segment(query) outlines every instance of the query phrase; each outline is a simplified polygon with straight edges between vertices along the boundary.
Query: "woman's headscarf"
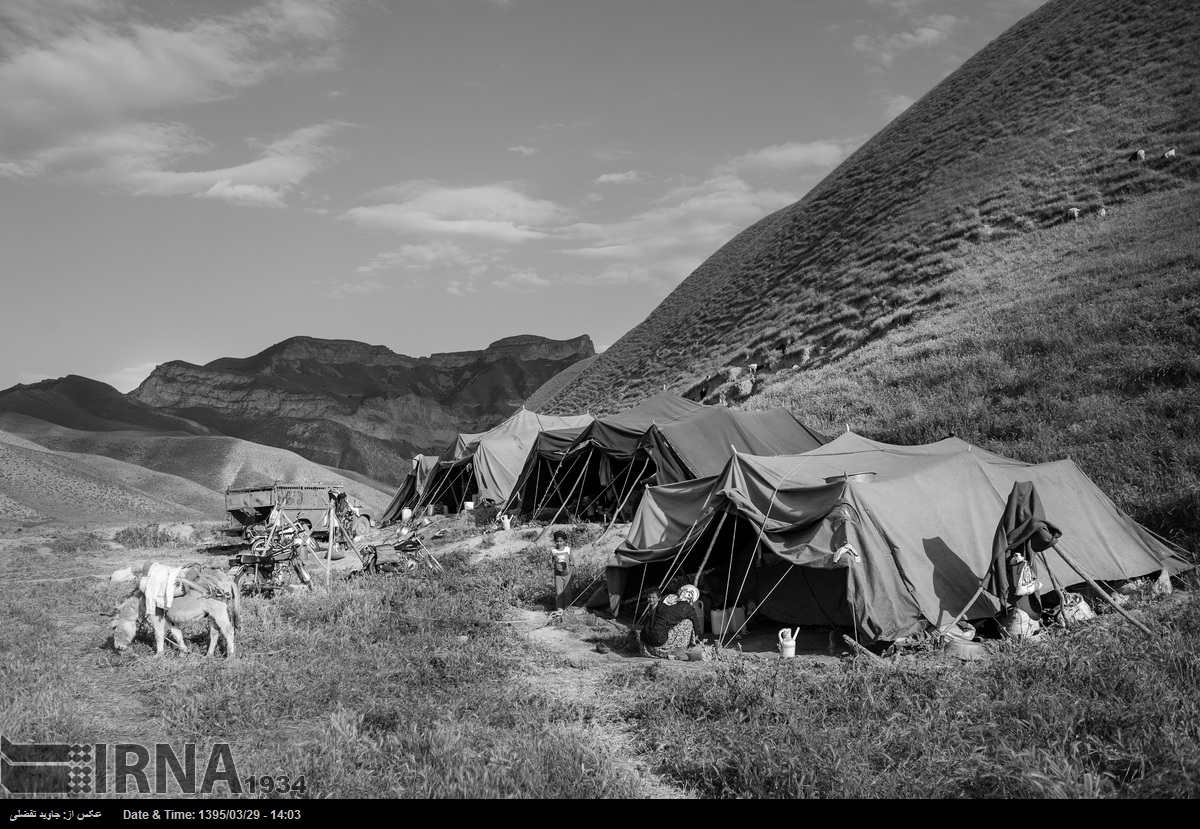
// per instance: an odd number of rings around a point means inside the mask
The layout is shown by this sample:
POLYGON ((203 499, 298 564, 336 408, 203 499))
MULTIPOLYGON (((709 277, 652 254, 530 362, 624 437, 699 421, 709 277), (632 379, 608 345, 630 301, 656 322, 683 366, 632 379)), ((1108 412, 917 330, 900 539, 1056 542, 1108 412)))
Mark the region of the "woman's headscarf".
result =
POLYGON ((700 593, 696 586, 689 584, 679 588, 676 594, 669 595, 662 600, 662 604, 668 606, 672 606, 681 600, 688 604, 693 603, 699 599, 700 593))

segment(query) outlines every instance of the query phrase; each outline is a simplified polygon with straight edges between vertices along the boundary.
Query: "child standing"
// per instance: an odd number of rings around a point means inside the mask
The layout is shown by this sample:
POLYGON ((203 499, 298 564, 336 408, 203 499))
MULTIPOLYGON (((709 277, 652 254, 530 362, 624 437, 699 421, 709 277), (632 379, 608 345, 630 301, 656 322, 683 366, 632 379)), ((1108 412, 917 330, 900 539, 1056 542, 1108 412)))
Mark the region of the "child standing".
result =
POLYGON ((560 530, 553 534, 553 548, 551 554, 551 561, 553 570, 556 599, 556 609, 565 609, 569 600, 568 594, 574 569, 574 563, 571 548, 567 545, 567 534, 560 530))

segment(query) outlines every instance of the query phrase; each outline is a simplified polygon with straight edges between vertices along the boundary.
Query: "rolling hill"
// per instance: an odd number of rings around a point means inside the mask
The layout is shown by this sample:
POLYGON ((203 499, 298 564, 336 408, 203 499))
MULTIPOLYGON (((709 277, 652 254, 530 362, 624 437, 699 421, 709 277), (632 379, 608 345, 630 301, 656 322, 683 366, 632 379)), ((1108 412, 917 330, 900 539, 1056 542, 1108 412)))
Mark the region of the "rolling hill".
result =
POLYGON ((225 518, 223 493, 227 487, 269 484, 274 480, 339 484, 377 515, 392 495, 386 486, 322 467, 288 451, 221 436, 165 435, 156 432, 107 430, 89 431, 69 428, 19 414, 0 413, 0 512, 6 520, 22 522, 110 523, 129 521, 216 521, 225 518))
POLYGON ((1134 518, 1193 550, 1200 544, 1200 146, 1200 5, 1188 0, 1051 0, 988 45, 852 155, 800 201, 755 223, 714 253, 647 317, 562 389, 544 410, 605 412, 629 405, 662 388, 752 408, 787 404, 827 431, 846 427, 899 443, 939 438, 951 431, 995 451, 1037 462, 1069 454, 1134 518))

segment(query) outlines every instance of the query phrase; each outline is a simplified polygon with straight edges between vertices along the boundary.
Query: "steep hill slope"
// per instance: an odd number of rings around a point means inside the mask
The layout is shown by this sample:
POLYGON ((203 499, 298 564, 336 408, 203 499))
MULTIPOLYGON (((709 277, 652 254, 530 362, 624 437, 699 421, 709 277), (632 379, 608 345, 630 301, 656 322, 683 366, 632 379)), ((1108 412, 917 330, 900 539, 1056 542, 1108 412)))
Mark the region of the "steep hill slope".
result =
MULTIPOLYGON (((1081 221, 1095 221, 1118 210, 1132 210, 1145 195, 1194 187, 1200 176, 1200 5, 1190 0, 1051 0, 987 46, 845 161, 801 201, 759 221, 722 247, 662 302, 643 323, 622 338, 557 396, 549 411, 610 411, 641 399, 664 384, 679 393, 698 389, 706 377, 754 363, 764 368, 825 366, 891 330, 927 315, 975 257, 1001 257, 1015 239, 1069 222, 1075 208, 1081 221)), ((709 382, 703 391, 715 397, 720 385, 709 382)))

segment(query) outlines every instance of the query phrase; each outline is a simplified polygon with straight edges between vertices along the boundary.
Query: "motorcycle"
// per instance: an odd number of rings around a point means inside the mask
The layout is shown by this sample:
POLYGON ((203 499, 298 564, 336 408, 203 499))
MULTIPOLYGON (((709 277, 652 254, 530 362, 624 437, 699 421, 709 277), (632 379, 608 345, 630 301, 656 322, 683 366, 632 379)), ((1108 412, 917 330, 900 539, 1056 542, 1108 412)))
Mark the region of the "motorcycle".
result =
POLYGON ((311 590, 313 586, 312 578, 303 564, 302 557, 305 551, 316 554, 316 545, 308 533, 287 528, 275 536, 258 536, 253 539, 250 549, 230 557, 230 573, 243 595, 254 594, 268 597, 296 585, 302 585, 311 590))

